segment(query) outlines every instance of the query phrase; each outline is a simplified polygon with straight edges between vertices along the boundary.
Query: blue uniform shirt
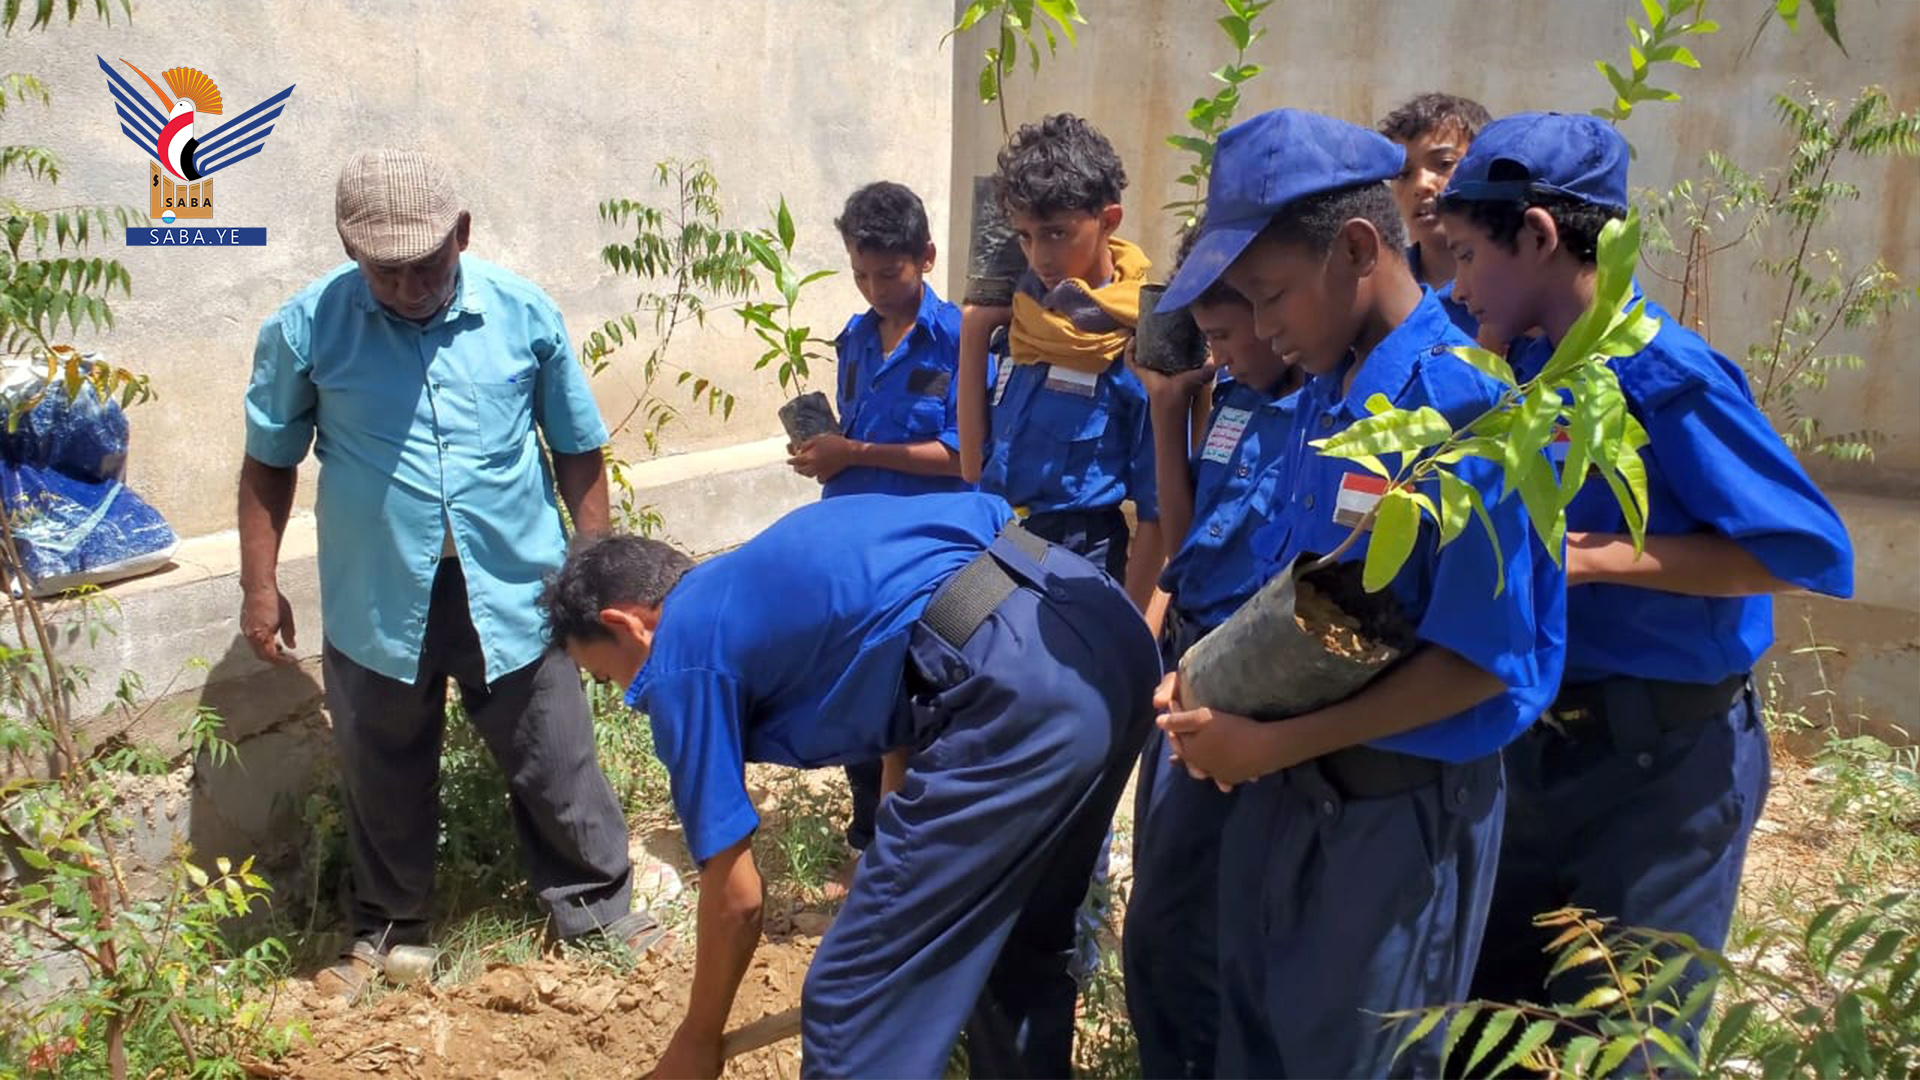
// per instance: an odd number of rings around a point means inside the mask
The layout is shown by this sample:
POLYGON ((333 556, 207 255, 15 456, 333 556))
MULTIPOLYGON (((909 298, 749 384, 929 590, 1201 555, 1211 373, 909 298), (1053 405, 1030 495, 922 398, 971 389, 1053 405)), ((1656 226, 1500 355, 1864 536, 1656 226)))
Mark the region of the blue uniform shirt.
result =
POLYGON ((342 265, 295 296, 261 326, 245 403, 247 456, 273 467, 294 467, 312 449, 321 461, 317 500, 318 561, 325 639, 355 663, 393 679, 414 682, 438 563, 448 534, 460 558, 489 681, 537 661, 546 647, 544 621, 535 604, 545 576, 563 562, 566 544, 551 475, 534 430, 556 454, 584 453, 602 447, 609 437, 556 307, 535 285, 491 263, 463 255, 454 300, 423 326, 390 314, 374 300, 355 263, 342 265))
POLYGON ((1044 363, 1015 364, 1003 355, 996 362, 1006 369, 993 393, 989 450, 979 489, 1000 495, 1026 512, 1106 509, 1132 498, 1139 521, 1155 521, 1158 516, 1149 410, 1144 388, 1120 358, 1095 377, 1044 363))
MULTIPOLYGON (((1112 509, 1131 498, 1140 521, 1158 520, 1150 414, 1144 388, 1119 356, 1101 373, 1089 374, 1042 362, 1015 364, 1005 354, 997 356, 990 400, 990 429, 979 489, 1000 495, 1023 513, 1112 509)), ((1029 269, 1017 287, 1045 303, 1048 299, 1037 275, 1029 269)), ((1084 314, 1093 321, 1111 320, 1098 311, 1084 314)))
POLYGON ((1251 537, 1268 522, 1281 487, 1281 462, 1292 435, 1299 390, 1278 396, 1223 377, 1215 387, 1215 405, 1205 440, 1191 462, 1194 504, 1191 529, 1161 576, 1161 587, 1172 594, 1174 606, 1204 629, 1219 625, 1267 580, 1267 567, 1255 556, 1251 537))
MULTIPOLYGON (((1378 748, 1455 762, 1474 759, 1502 748, 1545 710, 1555 696, 1564 659, 1564 576, 1535 539, 1518 497, 1502 502, 1499 466, 1471 456, 1455 467, 1456 475, 1479 490, 1499 537, 1499 559, 1477 519, 1445 548, 1437 548, 1437 527, 1424 518, 1413 553, 1390 586, 1421 641, 1451 650, 1500 679, 1508 690, 1462 714, 1375 742, 1378 748), (1504 578, 1504 592, 1494 596, 1495 581, 1504 578)), ((1364 510, 1373 475, 1348 461, 1319 455, 1306 442, 1334 434, 1369 414, 1363 402, 1377 392, 1404 410, 1432 406, 1457 425, 1473 420, 1496 402, 1503 388, 1449 352, 1471 342, 1449 320, 1439 300, 1429 290, 1419 306, 1375 347, 1344 396, 1340 387, 1346 368, 1315 378, 1301 392, 1294 439, 1282 471, 1290 494, 1254 542, 1272 572, 1284 572, 1301 553, 1325 554, 1337 548, 1351 530, 1335 516, 1364 510)), ((1343 561, 1363 560, 1368 540, 1364 537, 1344 554, 1343 561)), ((1398 455, 1383 459, 1393 469, 1398 455)))
POLYGON ((754 761, 804 767, 873 760, 902 744, 908 731, 902 692, 909 631, 939 586, 988 547, 1013 514, 1003 500, 974 492, 904 497, 861 495, 806 505, 788 514, 741 547, 691 569, 667 596, 649 658, 626 693, 627 704, 648 714, 657 753, 668 770, 674 801, 693 857, 702 863, 753 832, 759 821, 745 789, 744 763, 754 761))
MULTIPOLYGON (((1742 370, 1650 301, 1647 312, 1663 322, 1653 341, 1640 354, 1611 361, 1629 407, 1650 438, 1641 454, 1648 480, 1648 535, 1676 535, 1712 530, 1737 541, 1777 578, 1816 592, 1843 597, 1852 594, 1852 548, 1842 522, 1754 402, 1742 370)), ((1616 675, 1709 684, 1750 670, 1772 642, 1773 606, 1770 596, 1704 597, 1612 584, 1586 584, 1568 590, 1568 681, 1588 681, 1616 675)), ((1626 533, 1627 529, 1610 489, 1596 478, 1585 485, 1566 511, 1569 532, 1626 533)), ((1536 338, 1516 356, 1516 373, 1531 378, 1551 354, 1551 344, 1536 338)))
MULTIPOLYGON (((1454 282, 1450 280, 1444 284, 1434 289, 1435 295, 1445 309, 1449 319, 1471 339, 1477 338, 1479 331, 1479 323, 1464 304, 1456 300, 1453 294, 1454 282)), ((1420 245, 1410 243, 1407 248, 1407 260, 1416 280, 1430 287, 1421 260, 1420 245)))
MULTIPOLYGON (((838 355, 838 409, 843 432, 850 438, 872 443, 909 444, 936 440, 958 452, 955 376, 957 370, 960 312, 956 306, 941 299, 930 284, 925 284, 916 323, 891 352, 882 353, 879 313, 870 310, 851 319, 835 342, 838 355)), ((861 493, 914 494, 971 490, 972 486, 958 476, 925 476, 872 467, 849 467, 823 484, 822 498, 861 493)))

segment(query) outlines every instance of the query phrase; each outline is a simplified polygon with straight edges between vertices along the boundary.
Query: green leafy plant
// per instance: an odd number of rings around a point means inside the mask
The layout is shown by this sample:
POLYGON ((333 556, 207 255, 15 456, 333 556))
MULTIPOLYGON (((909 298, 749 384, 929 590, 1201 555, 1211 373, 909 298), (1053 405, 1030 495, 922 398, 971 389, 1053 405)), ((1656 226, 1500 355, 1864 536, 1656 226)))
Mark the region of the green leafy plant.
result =
POLYGON ((1772 955, 1777 962, 1737 964, 1683 936, 1615 925, 1581 909, 1569 908, 1539 916, 1534 925, 1557 933, 1550 945, 1555 977, 1591 976, 1592 988, 1574 1004, 1471 1002, 1391 1014, 1387 1023, 1402 1028, 1401 1052, 1445 1026, 1444 1053, 1448 1061, 1464 1061, 1464 1076, 1496 1076, 1518 1067, 1556 1079, 1621 1075, 1676 1076, 1754 1075, 1766 1078, 1908 1076, 1920 1067, 1920 901, 1903 891, 1862 900, 1850 890, 1794 924, 1753 927, 1738 944, 1744 953, 1772 955), (1689 1047, 1673 1034, 1680 1024, 1702 1015, 1717 994, 1723 1008, 1706 1024, 1698 1047, 1689 1047))
MULTIPOLYGON (((1645 468, 1638 455, 1647 435, 1628 409, 1608 360, 1643 350, 1659 326, 1646 312, 1644 299, 1628 306, 1639 243, 1638 213, 1607 224, 1600 236, 1594 302, 1569 330, 1535 378, 1520 382, 1504 358, 1482 348, 1457 349, 1459 356, 1506 387, 1492 408, 1457 429, 1436 409, 1398 410, 1379 394, 1365 402, 1370 414, 1334 436, 1311 443, 1321 454, 1350 460, 1387 481, 1387 490, 1345 541, 1322 561, 1333 562, 1371 528, 1363 575, 1365 588, 1376 591, 1391 582, 1411 554, 1424 516, 1438 524, 1438 544, 1452 543, 1476 517, 1497 550, 1499 543, 1480 492, 1451 469, 1470 456, 1498 464, 1505 480, 1501 499, 1518 496, 1548 552, 1558 561, 1565 532, 1565 509, 1593 471, 1605 480, 1620 505, 1636 548, 1643 542, 1647 504, 1645 468), (1543 450, 1560 434, 1567 436, 1567 459, 1559 473, 1543 450)), ((1489 583, 1496 596, 1505 582, 1489 583)))
POLYGON ((1177 212, 1182 229, 1193 227, 1204 207, 1207 186, 1217 139, 1230 125, 1240 103, 1243 86, 1262 72, 1261 65, 1248 63, 1246 57, 1252 45, 1266 35, 1266 30, 1254 25, 1273 0, 1221 0, 1227 13, 1215 21, 1235 50, 1234 60, 1209 74, 1222 85, 1212 96, 1196 98, 1184 115, 1192 134, 1181 133, 1168 136, 1166 143, 1195 157, 1175 182, 1190 188, 1190 196, 1166 204, 1162 209, 1177 212))
MULTIPOLYGON (((654 166, 654 184, 670 194, 661 205, 630 198, 608 199, 598 207, 602 221, 633 230, 630 239, 603 246, 599 259, 610 271, 643 281, 631 312, 606 320, 586 336, 579 359, 596 378, 614 369, 614 354, 628 345, 647 341, 632 405, 610 429, 616 439, 638 423, 649 455, 659 453, 661 433, 681 414, 678 406, 656 392, 661 379, 671 371, 674 385, 713 415, 731 419, 738 395, 712 376, 681 363, 675 345, 684 330, 704 328, 711 317, 731 311, 760 339, 766 350, 755 360, 755 371, 773 367, 782 388, 804 387, 815 361, 832 358, 820 348, 831 343, 815 337, 796 317, 803 290, 833 271, 806 272, 794 263, 795 223, 784 197, 780 199, 768 228, 744 229, 727 225, 719 196, 719 181, 704 160, 666 159, 654 166), (775 297, 759 299, 764 274, 771 283, 775 297)), ((655 507, 636 503, 630 461, 609 456, 609 476, 619 493, 616 523, 645 536, 663 524, 655 507)))
POLYGON ((1849 165, 1885 157, 1920 159, 1920 110, 1896 111, 1884 90, 1870 85, 1845 105, 1806 88, 1773 97, 1776 113, 1793 140, 1786 164, 1752 173, 1715 152, 1707 155, 1705 178, 1680 182, 1666 192, 1642 194, 1649 220, 1648 269, 1681 289, 1681 321, 1704 331, 1710 326, 1713 260, 1741 246, 1786 251, 1782 258, 1755 257, 1751 265, 1779 289, 1778 312, 1759 341, 1750 342, 1742 359, 1757 400, 1792 448, 1850 461, 1870 459, 1881 434, 1865 429, 1829 433, 1806 409, 1806 399, 1825 390, 1832 375, 1864 368, 1862 355, 1829 348, 1834 333, 1869 330, 1911 303, 1915 291, 1880 259, 1856 265, 1822 233, 1838 207, 1861 198, 1860 187, 1841 178, 1849 165))
POLYGON ((1647 21, 1644 25, 1630 15, 1625 22, 1630 36, 1628 70, 1624 73, 1609 61, 1595 61, 1595 66, 1607 80, 1614 96, 1611 104, 1590 111, 1616 124, 1629 118, 1637 104, 1652 101, 1679 101, 1679 94, 1652 84, 1651 79, 1660 64, 1696 69, 1701 65, 1684 41, 1690 36, 1717 33, 1719 24, 1705 17, 1706 0, 1640 0, 1647 21))
MULTIPOLYGON (((1841 36, 1838 23, 1838 0, 1809 0, 1808 6, 1813 9, 1816 19, 1831 41, 1846 55, 1847 51, 1841 36)), ((1797 32, 1799 16, 1802 8, 1802 0, 1776 0, 1768 16, 1777 16, 1792 30, 1797 32)))
POLYGON ((634 311, 608 320, 589 334, 580 349, 582 363, 597 377, 610 369, 614 352, 641 339, 643 320, 651 337, 641 368, 635 403, 611 429, 617 438, 639 417, 644 421, 642 432, 650 452, 657 452, 660 432, 679 415, 676 407, 653 392, 662 373, 670 369, 695 401, 728 418, 736 404, 735 396, 670 359, 677 333, 689 325, 703 328, 710 314, 736 308, 755 288, 754 257, 747 244, 749 233, 724 225, 718 182, 705 160, 668 159, 655 164, 654 184, 670 193, 664 207, 626 198, 605 200, 598 208, 602 222, 632 229, 632 239, 603 246, 600 261, 618 275, 638 277, 646 284, 635 298, 634 311))
POLYGON ((767 348, 753 365, 757 371, 774 366, 781 389, 803 394, 814 361, 831 362, 834 356, 821 348, 833 346, 831 341, 814 336, 810 326, 798 323, 797 308, 803 289, 834 274, 834 270, 801 271, 793 262, 796 228, 784 196, 773 213, 773 228, 745 236, 745 243, 758 265, 771 277, 776 299, 746 303, 739 309, 742 320, 761 340, 767 348))
POLYGON ((1045 42, 1049 56, 1056 55, 1061 37, 1070 45, 1077 43, 1075 26, 1086 24, 1076 0, 971 0, 956 23, 942 38, 942 42, 989 20, 995 28, 975 84, 981 104, 998 104, 1003 138, 1011 133, 1004 97, 1005 80, 1012 75, 1024 49, 1032 72, 1038 73, 1040 62, 1039 41, 1045 42))
MULTIPOLYGON (((70 398, 77 396, 83 384, 91 385, 102 401, 119 397, 124 405, 152 397, 147 378, 101 361, 83 361, 78 351, 56 339, 63 322, 69 332, 112 327, 110 298, 116 289, 129 296, 132 278, 118 260, 85 256, 86 249, 121 228, 147 220, 138 209, 124 206, 84 205, 47 206, 29 202, 13 192, 59 184, 62 160, 45 146, 0 143, 0 179, 17 178, 0 193, 0 357, 28 356, 36 366, 45 366, 47 387, 64 386, 70 398)), ((28 73, 0 74, 0 120, 22 104, 50 105, 51 95, 42 81, 28 73)), ((70 23, 84 6, 79 0, 39 0, 27 30, 46 30, 62 7, 70 23)), ((20 0, 7 0, 0 12, 0 33, 10 36, 25 9, 20 0)), ((45 389, 12 403, 7 420, 10 429, 43 398, 45 389)), ((116 7, 130 17, 130 0, 95 0, 92 6, 97 17, 110 22, 116 7)))

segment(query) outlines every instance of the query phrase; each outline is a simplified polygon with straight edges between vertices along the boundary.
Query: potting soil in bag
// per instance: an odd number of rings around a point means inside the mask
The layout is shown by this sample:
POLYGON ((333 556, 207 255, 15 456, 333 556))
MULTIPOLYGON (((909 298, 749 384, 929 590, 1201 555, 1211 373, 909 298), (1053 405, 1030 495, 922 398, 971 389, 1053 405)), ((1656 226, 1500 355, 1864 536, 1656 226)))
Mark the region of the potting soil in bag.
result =
POLYGON ((972 232, 963 304, 1000 307, 1011 305, 1015 284, 1027 269, 1027 262, 991 176, 978 176, 973 179, 972 232))
POLYGON ((1151 284, 1141 286, 1140 311, 1136 337, 1135 361, 1141 366, 1164 374, 1174 374, 1199 368, 1206 360, 1206 344, 1187 307, 1164 313, 1156 309, 1165 289, 1165 285, 1151 284))
POLYGON ((1228 619, 1188 650, 1180 665, 1181 701, 1188 707, 1206 707, 1263 720, 1284 720, 1350 697, 1393 664, 1415 644, 1413 628, 1401 615, 1390 591, 1366 593, 1361 585, 1362 566, 1357 560, 1313 569, 1316 556, 1303 555, 1286 572, 1276 575, 1228 619))
POLYGON ((793 398, 779 409, 779 417, 792 445, 798 446, 815 437, 828 434, 841 434, 842 430, 835 416, 831 403, 823 392, 813 391, 793 398))
POLYGON ((18 361, 0 379, 0 413, 10 414, 15 405, 45 387, 44 397, 8 432, 0 431, 0 494, 11 521, 22 565, 7 568, 10 588, 24 586, 35 595, 46 595, 83 585, 98 584, 146 573, 166 565, 179 542, 162 516, 123 484, 130 429, 125 414, 115 402, 102 400, 85 384, 71 401, 61 383, 48 386, 36 373, 29 378, 18 361))

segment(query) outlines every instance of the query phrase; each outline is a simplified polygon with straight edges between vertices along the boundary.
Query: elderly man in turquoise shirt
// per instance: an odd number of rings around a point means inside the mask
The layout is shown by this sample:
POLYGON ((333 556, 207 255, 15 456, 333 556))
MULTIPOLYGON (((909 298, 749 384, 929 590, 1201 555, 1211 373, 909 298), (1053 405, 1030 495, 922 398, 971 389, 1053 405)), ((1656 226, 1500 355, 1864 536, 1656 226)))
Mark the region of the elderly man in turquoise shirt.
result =
POLYGON ((348 952, 316 981, 351 997, 382 967, 388 948, 429 941, 440 750, 448 680, 509 781, 512 815, 534 889, 562 940, 600 932, 643 950, 662 936, 653 918, 632 908, 628 837, 620 807, 596 760, 590 713, 576 667, 547 644, 535 600, 567 547, 555 488, 579 534, 606 531, 608 500, 602 448, 609 438, 553 301, 529 281, 464 253, 472 225, 443 166, 418 150, 375 150, 354 156, 338 178, 335 220, 349 260, 289 300, 260 330, 246 403, 246 453, 239 484, 243 634, 263 660, 289 664, 296 628, 276 581, 277 552, 295 492, 296 468, 311 448, 321 462, 316 505, 325 687, 345 804, 353 891, 348 952))

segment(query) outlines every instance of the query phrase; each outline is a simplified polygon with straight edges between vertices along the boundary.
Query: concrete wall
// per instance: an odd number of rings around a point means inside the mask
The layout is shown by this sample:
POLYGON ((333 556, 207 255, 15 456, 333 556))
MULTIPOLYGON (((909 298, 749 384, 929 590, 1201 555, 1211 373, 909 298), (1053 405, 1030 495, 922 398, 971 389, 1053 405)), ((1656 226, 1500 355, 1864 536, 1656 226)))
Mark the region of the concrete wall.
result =
MULTIPOLYGON (((1267 70, 1245 88, 1240 118, 1281 106, 1316 110, 1369 126, 1413 93, 1440 89, 1477 98, 1497 115, 1531 108, 1583 112, 1612 98, 1595 58, 1626 66, 1625 16, 1641 12, 1634 0, 1564 0, 1490 4, 1480 0, 1278 0, 1261 19, 1268 32, 1249 57, 1267 70)), ((1892 723, 1920 735, 1920 585, 1912 538, 1920 520, 1920 383, 1909 362, 1920 339, 1920 311, 1910 309, 1877 330, 1828 343, 1866 356, 1866 371, 1836 375, 1826 393, 1806 402, 1831 430, 1878 429, 1887 439, 1870 465, 1809 464, 1849 522, 1858 551, 1859 599, 1848 603, 1795 599, 1780 604, 1778 662, 1788 680, 1783 696, 1796 701, 1819 687, 1807 654, 1789 651, 1808 640, 1803 617, 1812 618, 1816 639, 1840 650, 1824 655, 1843 713, 1866 715, 1884 733, 1892 723)), ((1886 87, 1904 110, 1920 107, 1912 66, 1920 51, 1920 3, 1843 4, 1842 31, 1851 55, 1841 54, 1809 20, 1796 37, 1776 22, 1754 38, 1766 5, 1714 5, 1721 33, 1688 41, 1703 68, 1663 72, 1656 81, 1684 96, 1680 104, 1644 104, 1621 129, 1636 147, 1634 186, 1665 189, 1679 179, 1703 175, 1705 151, 1716 148, 1750 169, 1776 164, 1790 144, 1771 107, 1771 95, 1799 81, 1844 101, 1868 83, 1886 87)), ((1173 182, 1190 158, 1165 144, 1165 135, 1186 131, 1184 113, 1191 100, 1218 88, 1207 73, 1232 60, 1231 47, 1214 23, 1217 5, 1196 0, 1107 0, 1083 5, 1090 21, 1076 48, 1044 64, 1037 78, 1024 66, 1009 80, 1007 110, 1013 125, 1061 110, 1084 114, 1113 140, 1129 172, 1124 235, 1143 244, 1163 274, 1170 268, 1175 222, 1158 207, 1187 193, 1173 182)), ((1827 226, 1824 241, 1858 264, 1881 258, 1912 283, 1920 277, 1920 172, 1911 161, 1881 160, 1834 177, 1858 184, 1864 195, 1827 226)), ((1715 262, 1709 337, 1736 357, 1778 316, 1782 291, 1749 266, 1755 253, 1732 251, 1715 262)), ((985 29, 961 37, 954 77, 953 192, 968 192, 972 175, 990 172, 1003 137, 997 109, 979 106, 974 89, 985 29)), ((955 199, 948 271, 957 275, 969 231, 970 205, 955 199)), ((1643 275, 1644 284, 1664 303, 1675 299, 1659 280, 1643 275)))
MULTIPOLYGON (((475 217, 473 251, 539 282, 560 304, 575 335, 631 308, 639 283, 604 270, 597 252, 620 235, 597 220, 597 203, 616 195, 657 202, 651 165, 667 157, 705 157, 713 166, 730 219, 759 226, 783 193, 800 227, 800 259, 810 267, 844 269, 845 255, 831 224, 848 193, 865 181, 895 178, 920 192, 943 236, 949 171, 949 56, 937 47, 950 16, 944 4, 849 0, 787 4, 744 0, 688 3, 341 0, 324 4, 143 0, 130 24, 82 22, 7 40, 7 69, 39 73, 55 97, 52 110, 10 109, 6 142, 44 143, 65 159, 58 200, 144 205, 147 161, 120 132, 96 57, 127 59, 155 77, 171 65, 200 66, 221 88, 232 114, 293 82, 298 87, 262 155, 218 175, 215 225, 266 225, 265 249, 118 251, 134 277, 134 297, 117 303, 118 328, 81 341, 151 375, 160 399, 137 412, 132 481, 188 537, 232 527, 231 492, 242 446, 241 401, 258 324, 288 296, 343 258, 332 220, 333 179, 346 157, 367 145, 423 145, 451 163, 475 217)), ((682 362, 715 374, 742 396, 733 424, 723 426, 693 408, 667 434, 667 452, 743 441, 779 432, 773 375, 747 369, 759 346, 729 316, 702 333, 684 333, 682 362)), ((801 314, 829 339, 861 303, 847 275, 817 284, 801 314)), ((610 422, 627 413, 641 349, 596 384, 610 422)))

